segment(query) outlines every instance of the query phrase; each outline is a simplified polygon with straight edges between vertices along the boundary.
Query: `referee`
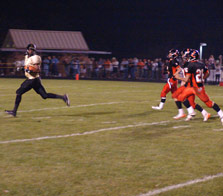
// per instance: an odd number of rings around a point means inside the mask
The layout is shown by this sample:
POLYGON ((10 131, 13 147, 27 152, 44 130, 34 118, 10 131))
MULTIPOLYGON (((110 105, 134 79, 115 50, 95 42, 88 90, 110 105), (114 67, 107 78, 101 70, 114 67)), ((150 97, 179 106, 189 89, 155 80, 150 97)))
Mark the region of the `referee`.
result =
POLYGON ((67 94, 63 95, 59 95, 51 93, 47 93, 44 88, 41 82, 40 75, 40 69, 41 63, 42 61, 40 56, 36 54, 36 45, 34 44, 28 44, 27 49, 27 51, 25 57, 25 65, 24 67, 25 75, 27 78, 21 85, 19 89, 17 89, 16 94, 15 104, 13 110, 5 110, 6 113, 16 118, 16 114, 23 95, 23 94, 32 89, 34 89, 36 92, 38 94, 44 99, 50 98, 63 100, 66 104, 67 106, 71 106, 70 105, 69 99, 67 94))

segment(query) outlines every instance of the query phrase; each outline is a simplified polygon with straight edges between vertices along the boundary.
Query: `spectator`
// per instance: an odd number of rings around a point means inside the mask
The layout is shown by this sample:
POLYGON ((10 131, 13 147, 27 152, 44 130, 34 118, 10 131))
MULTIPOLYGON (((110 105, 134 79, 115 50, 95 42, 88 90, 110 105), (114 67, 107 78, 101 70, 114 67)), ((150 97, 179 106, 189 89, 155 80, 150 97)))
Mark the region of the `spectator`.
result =
POLYGON ((74 63, 74 78, 76 75, 77 74, 81 73, 80 72, 79 68, 80 70, 80 63, 78 58, 74 58, 73 65, 74 63))
POLYGON ((80 66, 80 78, 86 78, 86 65, 82 64, 80 66))
POLYGON ((63 61, 64 66, 65 70, 65 73, 68 78, 70 75, 70 69, 69 58, 67 57, 65 57, 63 61))
POLYGON ((129 63, 127 59, 125 58, 123 58, 121 62, 120 68, 121 78, 126 79, 128 78, 128 65, 129 63))
POLYGON ((43 72, 45 76, 49 76, 50 61, 50 58, 45 56, 43 59, 43 72))
POLYGON ((218 60, 216 60, 215 69, 215 83, 218 84, 219 84, 220 80, 221 72, 220 61, 218 60))
POLYGON ((109 79, 111 76, 111 70, 113 70, 112 67, 111 62, 108 58, 104 63, 105 71, 104 76, 109 79))
POLYGON ((93 64, 92 60, 94 59, 86 58, 85 62, 86 64, 86 76, 87 78, 91 78, 93 69, 93 64))
POLYGON ((95 59, 93 62, 93 70, 92 77, 94 78, 98 78, 99 76, 99 72, 98 63, 95 59))
POLYGON ((158 60, 157 58, 158 66, 158 73, 157 76, 158 74, 158 79, 161 79, 162 77, 162 71, 163 63, 161 58, 159 58, 158 60))
POLYGON ((129 67, 128 72, 129 75, 130 73, 130 77, 133 81, 135 78, 135 72, 134 63, 132 58, 129 59, 129 64, 128 69, 129 67))
POLYGON ((147 62, 148 70, 148 77, 151 78, 152 78, 152 62, 149 58, 147 62))
POLYGON ((143 78, 148 79, 148 63, 147 59, 144 59, 143 62, 144 62, 143 73, 143 78))
POLYGON ((139 61, 137 57, 134 57, 133 61, 133 65, 131 71, 131 78, 133 79, 137 78, 135 76, 135 74, 137 70, 137 66, 139 61))
POLYGON ((58 65, 59 61, 57 57, 56 59, 56 55, 55 57, 54 55, 51 61, 52 65, 52 73, 54 76, 58 76, 58 65))
POLYGON ((157 79, 157 74, 158 64, 157 60, 155 60, 151 62, 152 66, 152 79, 157 79))
POLYGON ((112 71, 112 76, 113 78, 117 78, 119 75, 119 61, 114 57, 113 57, 111 62, 113 70, 112 71))
POLYGON ((210 55, 209 59, 208 60, 208 67, 210 71, 210 76, 208 78, 209 81, 215 81, 215 72, 214 74, 215 68, 215 59, 213 55, 210 55))
POLYGON ((104 65, 103 67, 104 63, 104 59, 100 58, 98 62, 98 78, 101 79, 103 78, 104 72, 104 65))
POLYGON ((138 75, 139 79, 142 79, 143 73, 143 69, 145 65, 143 61, 140 59, 139 60, 137 64, 138 75))

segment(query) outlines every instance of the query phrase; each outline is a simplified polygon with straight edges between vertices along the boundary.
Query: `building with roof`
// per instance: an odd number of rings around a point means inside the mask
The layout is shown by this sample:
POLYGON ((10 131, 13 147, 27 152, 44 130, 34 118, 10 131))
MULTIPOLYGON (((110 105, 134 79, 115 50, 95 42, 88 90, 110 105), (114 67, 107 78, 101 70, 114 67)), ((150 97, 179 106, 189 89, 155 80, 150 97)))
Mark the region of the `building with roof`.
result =
POLYGON ((38 52, 45 53, 56 53, 77 54, 87 54, 85 55, 92 54, 111 54, 111 52, 101 51, 94 51, 90 50, 84 38, 82 33, 79 31, 60 31, 38 30, 31 30, 13 29, 9 29, 8 33, 3 43, 2 48, 0 48, 0 51, 5 52, 22 52, 26 51, 26 47, 29 43, 33 43, 37 45, 38 52))

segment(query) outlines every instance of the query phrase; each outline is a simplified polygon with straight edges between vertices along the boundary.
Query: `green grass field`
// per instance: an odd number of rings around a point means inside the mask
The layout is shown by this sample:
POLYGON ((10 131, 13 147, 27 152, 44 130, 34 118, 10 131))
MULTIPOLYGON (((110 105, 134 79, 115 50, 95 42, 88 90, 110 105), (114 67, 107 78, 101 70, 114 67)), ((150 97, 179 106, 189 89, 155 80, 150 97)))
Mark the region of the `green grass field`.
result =
MULTIPOLYGON (((0 79, 0 196, 138 196, 154 190, 191 181, 218 174, 223 172, 223 127, 214 110, 207 107, 197 99, 195 100, 213 115, 207 122, 203 122, 202 114, 197 112, 196 118, 189 122, 173 120, 173 116, 177 114, 177 109, 169 93, 164 110, 160 111, 153 111, 150 106, 159 104, 161 90, 164 84, 160 83, 96 81, 54 80, 43 80, 43 84, 48 92, 61 94, 68 93, 71 101, 71 107, 67 107, 61 100, 43 99, 32 90, 24 95, 16 118, 10 117, 3 110, 13 108, 16 90, 24 79, 0 79)), ((223 196, 223 176, 160 193, 161 196, 223 196)), ((206 91, 213 100, 223 109, 223 87, 213 86, 207 86, 206 91)))

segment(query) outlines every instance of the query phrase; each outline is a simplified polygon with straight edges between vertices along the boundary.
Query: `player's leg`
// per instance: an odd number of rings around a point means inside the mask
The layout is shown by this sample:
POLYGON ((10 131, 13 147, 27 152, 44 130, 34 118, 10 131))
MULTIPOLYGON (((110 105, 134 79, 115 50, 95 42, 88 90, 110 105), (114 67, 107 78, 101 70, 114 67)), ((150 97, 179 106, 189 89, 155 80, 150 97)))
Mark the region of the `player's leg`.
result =
POLYGON ((60 95, 51 93, 47 93, 45 89, 41 83, 41 80, 38 78, 36 78, 35 85, 33 88, 36 92, 37 93, 44 99, 50 98, 53 99, 59 99, 63 100, 66 104, 68 106, 70 106, 70 103, 69 98, 67 94, 63 95, 60 95))
POLYGON ((195 107, 196 110, 200 111, 203 116, 203 121, 206 121, 210 118, 211 114, 209 113, 198 104, 196 104, 195 107))
POLYGON ((190 103, 187 98, 190 97, 190 96, 195 94, 194 89, 192 87, 189 87, 185 88, 183 92, 178 96, 177 100, 183 102, 183 103, 187 109, 188 113, 188 115, 186 119, 185 120, 187 121, 191 119, 192 119, 192 117, 196 114, 193 107, 190 104, 190 103))
POLYGON ((223 124, 223 112, 218 105, 219 104, 217 104, 210 100, 210 99, 206 92, 204 87, 203 86, 202 90, 198 91, 196 91, 196 94, 200 99, 202 101, 210 108, 213 108, 217 113, 221 120, 222 126, 223 124))
POLYGON ((152 109, 157 110, 162 110, 164 106, 166 100, 166 96, 168 93, 169 91, 170 93, 171 87, 168 83, 166 83, 163 88, 161 92, 160 98, 161 96, 161 102, 160 100, 159 106, 152 106, 152 109))
POLYGON ((172 117, 177 120, 178 119, 186 117, 186 114, 184 112, 184 110, 183 110, 181 101, 178 101, 177 98, 183 91, 186 87, 184 86, 179 87, 172 95, 172 99, 173 98, 178 109, 178 114, 176 116, 172 117))
POLYGON ((34 80, 30 80, 28 79, 24 81, 21 85, 19 89, 17 89, 16 93, 16 97, 14 106, 13 110, 5 110, 6 113, 11 115, 15 117, 19 106, 22 99, 22 95, 28 91, 32 89, 33 81, 34 80))
POLYGON ((192 107, 200 112, 201 112, 201 113, 203 116, 203 121, 206 121, 210 118, 211 114, 209 113, 198 104, 195 103, 195 95, 192 95, 187 98, 190 103, 190 104, 192 107))

